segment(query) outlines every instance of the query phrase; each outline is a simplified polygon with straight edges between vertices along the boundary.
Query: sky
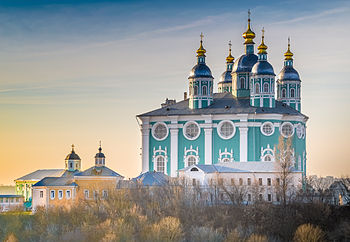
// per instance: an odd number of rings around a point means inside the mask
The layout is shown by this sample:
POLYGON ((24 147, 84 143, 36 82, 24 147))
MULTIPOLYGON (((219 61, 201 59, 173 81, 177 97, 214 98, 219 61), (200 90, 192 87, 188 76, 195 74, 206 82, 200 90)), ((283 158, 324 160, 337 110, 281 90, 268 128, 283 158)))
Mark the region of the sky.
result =
POLYGON ((294 54, 294 65, 302 78, 302 112, 310 118, 307 124, 307 174, 341 176, 350 174, 350 150, 347 143, 350 132, 350 93, 349 80, 350 3, 346 1, 306 1, 302 0, 276 1, 85 1, 52 0, 34 1, 0 1, 0 184, 13 184, 13 180, 38 169, 63 168, 65 156, 70 152, 72 143, 82 160, 83 170, 94 165, 94 158, 100 139, 106 158, 106 165, 126 177, 136 177, 141 171, 141 135, 136 115, 158 108, 167 97, 181 100, 184 92, 188 90, 188 75, 196 61, 195 52, 199 45, 199 34, 204 32, 204 46, 207 51, 206 61, 213 73, 216 90, 220 75, 225 69, 225 60, 228 50, 228 42, 232 40, 232 54, 237 59, 244 51, 242 34, 247 28, 247 9, 251 10, 252 28, 256 35, 255 43, 260 43, 261 29, 265 27, 265 42, 268 47, 268 57, 277 75, 283 66, 283 54, 286 50, 288 35, 291 39, 291 49, 294 54))

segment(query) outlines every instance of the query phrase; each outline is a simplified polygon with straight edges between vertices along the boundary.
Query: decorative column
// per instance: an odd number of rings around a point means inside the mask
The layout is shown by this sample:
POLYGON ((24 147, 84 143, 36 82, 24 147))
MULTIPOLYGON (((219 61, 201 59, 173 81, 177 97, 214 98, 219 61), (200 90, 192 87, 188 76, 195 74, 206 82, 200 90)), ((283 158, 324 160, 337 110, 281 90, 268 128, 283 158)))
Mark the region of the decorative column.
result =
POLYGON ((142 173, 149 171, 149 140, 150 126, 148 122, 144 121, 142 122, 145 122, 141 125, 142 139, 142 173))
POLYGON ((248 146, 248 127, 241 127, 239 128, 240 134, 240 162, 247 162, 248 146))
POLYGON ((173 177, 177 177, 178 173, 177 174, 178 166, 178 133, 179 131, 177 125, 177 119, 173 119, 175 120, 171 120, 171 124, 169 125, 171 138, 170 143, 171 143, 170 154, 170 176, 173 177))
POLYGON ((205 164, 212 164, 212 128, 206 128, 204 129, 205 135, 205 164))

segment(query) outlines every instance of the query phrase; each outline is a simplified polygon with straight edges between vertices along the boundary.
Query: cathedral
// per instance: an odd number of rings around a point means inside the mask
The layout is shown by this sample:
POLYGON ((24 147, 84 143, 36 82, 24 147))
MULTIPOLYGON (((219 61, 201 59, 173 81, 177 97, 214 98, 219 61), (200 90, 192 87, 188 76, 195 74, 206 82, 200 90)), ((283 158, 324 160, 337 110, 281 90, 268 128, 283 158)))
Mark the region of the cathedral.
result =
POLYGON ((204 46, 202 33, 199 47, 196 53, 197 60, 188 77, 188 93, 182 101, 168 100, 158 109, 137 116, 141 123, 142 143, 142 172, 155 171, 164 173, 172 177, 176 177, 188 167, 198 166, 215 167, 222 165, 233 168, 244 167, 248 170, 266 169, 274 163, 280 135, 286 138, 291 137, 294 163, 293 169, 304 177, 306 173, 306 124, 308 117, 301 113, 301 79, 293 64, 293 53, 291 52, 289 38, 287 50, 284 54, 284 66, 277 76, 272 65, 268 61, 268 48, 264 41, 264 30, 262 30, 261 42, 255 55, 254 44, 255 34, 251 28, 251 21, 249 12, 247 30, 243 33, 244 43, 244 54, 235 60, 231 53, 231 42, 229 46, 229 53, 226 59, 226 70, 221 76, 218 85, 218 92, 213 92, 214 78, 206 62, 206 50, 204 46))

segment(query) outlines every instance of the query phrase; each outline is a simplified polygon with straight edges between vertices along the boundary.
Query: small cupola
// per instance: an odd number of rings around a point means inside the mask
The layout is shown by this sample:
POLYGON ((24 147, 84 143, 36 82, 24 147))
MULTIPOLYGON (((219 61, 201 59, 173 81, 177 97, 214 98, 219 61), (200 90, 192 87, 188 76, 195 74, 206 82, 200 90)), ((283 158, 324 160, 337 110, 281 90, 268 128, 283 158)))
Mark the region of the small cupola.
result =
POLYGON ((101 143, 100 144, 99 151, 100 152, 96 153, 95 158, 95 166, 99 167, 104 166, 105 166, 105 156, 102 152, 101 143))
POLYGON ((65 161, 65 169, 69 171, 81 170, 81 160, 78 154, 76 154, 74 149, 75 147, 73 143, 72 145, 72 149, 70 153, 66 156, 65 161))
POLYGON ((213 77, 210 68, 206 64, 205 59, 205 55, 206 51, 203 46, 203 38, 204 36, 201 32, 200 39, 200 48, 196 51, 197 55, 197 63, 192 69, 188 78, 189 80, 189 108, 192 109, 204 108, 210 106, 213 101, 213 77))

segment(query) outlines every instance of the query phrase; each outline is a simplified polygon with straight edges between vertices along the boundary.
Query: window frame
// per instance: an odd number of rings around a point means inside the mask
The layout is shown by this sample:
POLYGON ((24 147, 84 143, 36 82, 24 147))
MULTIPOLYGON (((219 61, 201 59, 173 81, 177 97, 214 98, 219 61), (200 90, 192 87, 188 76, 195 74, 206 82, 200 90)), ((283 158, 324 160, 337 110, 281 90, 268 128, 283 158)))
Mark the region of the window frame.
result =
POLYGON ((274 134, 275 130, 274 124, 272 122, 268 121, 264 122, 260 127, 260 130, 262 134, 266 136, 270 136, 274 134), (270 125, 272 128, 272 132, 269 134, 264 131, 264 126, 267 126, 265 125, 270 125))
POLYGON ((265 82, 263 85, 263 92, 265 93, 269 93, 269 87, 270 89, 269 85, 270 87, 269 83, 265 82))
POLYGON ((225 140, 226 140, 230 139, 234 137, 236 132, 236 127, 234 123, 230 120, 223 120, 219 122, 217 128, 217 133, 219 136, 221 138, 225 140), (221 130, 222 126, 226 123, 228 123, 232 125, 233 129, 232 133, 228 136, 223 136, 222 132, 221 134, 221 130))
POLYGON ((156 122, 153 126, 152 124, 152 128, 151 130, 152 136, 155 140, 159 141, 163 141, 164 140, 168 137, 169 133, 169 129, 166 123, 162 122, 156 122), (164 137, 160 138, 156 137, 155 130, 156 132, 156 128, 160 125, 161 125, 165 126, 166 130, 166 135, 164 137))
POLYGON ((56 194, 55 190, 50 190, 50 199, 53 200, 55 199, 55 192, 56 194))
POLYGON ((294 126, 291 122, 283 122, 280 127, 280 133, 284 138, 288 138, 293 136, 295 131, 294 126), (283 133, 283 127, 287 125, 289 125, 291 127, 292 131, 290 135, 287 135, 283 133))
POLYGON ((164 155, 157 155, 155 158, 155 165, 154 170, 157 170, 155 171, 160 172, 166 174, 166 159, 164 155), (163 166, 164 171, 160 171, 159 169, 160 165, 158 168, 158 162, 163 162, 164 165, 163 166), (159 158, 163 159, 163 161, 159 161, 158 159, 161 159, 159 158))
POLYGON ((63 199, 63 190, 58 190, 58 195, 57 195, 59 200, 63 199), (60 196, 60 194, 61 194, 61 195, 60 196))
POLYGON ((199 125, 196 121, 189 121, 185 123, 182 129, 184 137, 188 140, 195 140, 199 137, 201 133, 201 129, 199 125), (198 133, 195 135, 197 136, 191 137, 187 135, 187 131, 186 131, 188 127, 189 126, 191 125, 192 124, 196 125, 198 129, 198 133))
POLYGON ((66 199, 70 199, 71 197, 71 190, 66 190, 66 199), (68 194, 69 194, 69 195, 68 196, 68 194))

